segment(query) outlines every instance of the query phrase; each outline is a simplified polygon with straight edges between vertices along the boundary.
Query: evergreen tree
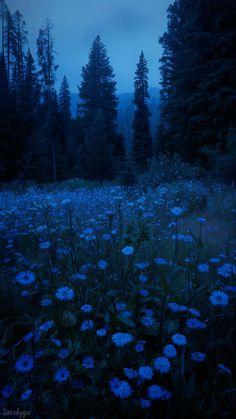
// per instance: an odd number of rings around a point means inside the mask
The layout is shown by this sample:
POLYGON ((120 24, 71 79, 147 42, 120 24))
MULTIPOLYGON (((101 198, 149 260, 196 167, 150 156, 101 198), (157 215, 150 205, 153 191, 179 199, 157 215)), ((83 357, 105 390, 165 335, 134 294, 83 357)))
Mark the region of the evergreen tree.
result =
POLYGON ((18 175, 20 158, 21 158, 20 149, 21 140, 19 127, 20 123, 19 118, 12 99, 9 82, 7 74, 5 60, 2 53, 0 56, 0 123, 0 157, 1 177, 7 180, 16 179, 18 175))
POLYGON ((61 85, 59 95, 59 110, 63 117, 65 121, 69 122, 71 118, 71 92, 70 94, 69 85, 66 76, 64 76, 61 85))
POLYGON ((134 115, 133 130, 134 128, 133 149, 133 158, 136 166, 139 171, 145 171, 147 168, 147 164, 148 160, 152 158, 152 140, 151 138, 149 121, 150 113, 148 107, 148 100, 150 97, 148 91, 148 70, 147 63, 142 50, 140 57, 137 67, 135 75, 135 81, 134 85, 135 89, 134 95, 134 99, 133 103, 135 104, 136 108, 134 115))
POLYGON ((58 112, 58 108, 55 112, 57 106, 56 93, 54 88, 55 82, 55 72, 58 67, 55 63, 54 40, 52 34, 52 25, 48 20, 46 25, 39 30, 39 35, 37 41, 37 47, 38 63, 40 68, 39 72, 42 92, 43 98, 43 102, 41 116, 45 131, 45 135, 43 135, 45 144, 40 144, 40 146, 48 155, 44 155, 42 160, 46 166, 45 170, 47 181, 52 180, 57 181, 58 164, 57 159, 57 145, 56 143, 57 139, 54 134, 55 120, 55 116, 58 112))
POLYGON ((99 110, 94 120, 94 122, 87 134, 85 143, 83 147, 83 158, 85 167, 85 171, 84 176, 92 180, 98 180, 102 182, 106 179, 112 178, 113 165, 113 161, 112 146, 108 139, 107 134, 105 120, 102 110, 99 110))
MULTIPOLYGON (((80 115, 83 116, 85 133, 89 131, 99 111, 102 111, 104 119, 106 135, 112 146, 114 159, 113 165, 118 168, 119 162, 124 156, 124 138, 116 132, 117 127, 118 99, 116 95, 116 84, 113 72, 106 49, 99 36, 97 36, 91 47, 88 64, 82 69, 82 81, 79 89, 79 93, 81 101, 79 108, 80 115)), ((114 172, 114 170, 110 170, 110 173, 114 172)))
POLYGON ((42 92, 44 97, 44 101, 49 109, 54 95, 55 76, 55 72, 58 67, 55 62, 54 40, 52 34, 53 25, 48 21, 44 27, 40 28, 38 37, 37 42, 37 47, 38 63, 40 68, 39 73, 41 77, 42 92))
POLYGON ((172 152, 178 152, 185 160, 194 161, 199 158, 204 162, 205 156, 201 149, 205 147, 219 147, 224 151, 228 130, 231 122, 236 123, 235 109, 236 101, 236 74, 234 70, 236 66, 236 55, 235 51, 236 33, 235 25, 236 13, 236 5, 234 0, 208 2, 200 0, 193 1, 189 0, 180 0, 176 3, 179 7, 170 9, 169 22, 177 22, 176 35, 174 35, 174 26, 168 33, 162 40, 165 49, 170 52, 172 59, 171 70, 170 87, 163 76, 168 72, 168 63, 163 63, 162 73, 163 93, 167 92, 164 110, 164 133, 167 149, 172 152), (177 38, 181 42, 171 42, 177 38))
POLYGON ((21 13, 17 10, 12 17, 12 40, 11 38, 12 45, 12 49, 13 59, 15 71, 15 78, 18 84, 23 80, 24 74, 25 52, 25 46, 27 43, 27 32, 25 28, 26 24, 21 13))

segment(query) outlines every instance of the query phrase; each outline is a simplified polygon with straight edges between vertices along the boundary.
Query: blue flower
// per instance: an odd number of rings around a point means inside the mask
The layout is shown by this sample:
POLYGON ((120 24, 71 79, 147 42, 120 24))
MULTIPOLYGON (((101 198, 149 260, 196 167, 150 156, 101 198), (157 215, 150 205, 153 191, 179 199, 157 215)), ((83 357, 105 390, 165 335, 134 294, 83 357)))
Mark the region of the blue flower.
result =
POLYGON ((165 374, 169 372, 171 366, 169 361, 166 357, 160 356, 162 357, 157 357, 154 362, 154 366, 157 371, 161 374, 165 374))
POLYGON ((192 307, 189 311, 190 314, 195 317, 201 317, 201 315, 199 311, 199 310, 193 308, 192 307))
POLYGON ((132 391, 131 387, 128 382, 121 380, 120 380, 117 378, 112 378, 114 379, 110 380, 110 387, 111 391, 115 394, 116 397, 118 397, 123 400, 124 399, 126 399, 130 397, 132 393, 132 391))
POLYGON ((51 338, 51 342, 57 346, 59 346, 59 348, 62 344, 60 340, 59 339, 51 338))
POLYGON ((14 391, 14 387, 12 385, 8 384, 4 386, 1 391, 2 396, 7 399, 11 397, 13 395, 14 391))
POLYGON ((68 379, 70 374, 68 369, 64 367, 60 368, 56 371, 56 372, 54 377, 56 382, 60 383, 64 382, 68 379))
POLYGON ((96 335, 99 337, 105 337, 107 334, 107 330, 103 328, 104 329, 101 329, 97 330, 96 335))
POLYGON ((148 278, 146 275, 142 274, 140 274, 138 278, 141 283, 143 283, 147 282, 148 278))
POLYGON ((134 248, 132 246, 128 246, 122 249, 122 254, 126 256, 131 256, 134 252, 134 248))
POLYGON ((60 359, 64 359, 68 357, 69 355, 69 350, 65 348, 63 348, 58 351, 58 356, 60 359))
POLYGON ((73 299, 74 297, 74 293, 73 289, 72 289, 67 286, 66 286, 59 288, 56 292, 56 298, 61 301, 68 301, 73 299))
POLYGON ((164 389, 162 389, 161 400, 169 400, 172 396, 172 395, 168 390, 164 389))
POLYGON ((172 338, 173 343, 177 345, 178 346, 185 346, 187 344, 187 340, 185 336, 181 334, 175 334, 172 338))
POLYGON ((113 334, 112 339, 113 343, 118 347, 122 347, 127 344, 131 342, 133 340, 133 336, 131 334, 125 333, 115 333, 117 334, 113 334))
POLYGON ((85 313, 91 313, 93 309, 91 305, 90 304, 86 304, 81 307, 81 311, 85 313))
POLYGON ((137 370, 136 372, 134 369, 129 368, 125 368, 123 369, 124 371, 125 376, 131 380, 136 379, 138 376, 137 370))
POLYGON ((170 358, 175 358, 177 354, 176 348, 171 344, 169 344, 165 346, 163 350, 163 355, 164 353, 165 357, 170 358))
POLYGON ((147 261, 144 262, 136 263, 134 266, 139 269, 142 270, 143 270, 149 267, 150 263, 149 265, 149 262, 145 262, 147 261))
POLYGON ((50 320, 42 324, 39 328, 40 332, 46 332, 51 329, 54 325, 54 321, 52 320, 50 320))
POLYGON ((155 261, 155 263, 158 265, 165 265, 169 262, 165 261, 167 260, 163 258, 158 257, 160 258, 156 258, 155 261))
POLYGON ((217 271, 218 275, 219 275, 225 278, 230 278, 231 275, 236 273, 236 266, 228 263, 225 263, 223 266, 219 267, 217 271))
POLYGON ((22 354, 17 360, 15 364, 15 368, 17 371, 18 372, 22 372, 22 373, 31 371, 32 370, 34 365, 33 363, 33 359, 31 355, 27 354, 22 354))
POLYGON ((179 312, 179 308, 180 306, 176 303, 170 303, 169 302, 168 307, 171 311, 177 313, 175 312, 179 312))
POLYGON ((161 399, 162 394, 162 390, 160 386, 155 384, 154 384, 150 386, 147 391, 148 397, 152 400, 157 400, 161 399))
POLYGON ((205 361, 206 354, 201 352, 195 352, 191 354, 191 359, 196 362, 201 362, 205 361))
POLYGON ((139 294, 144 297, 148 297, 149 293, 147 290, 143 289, 139 291, 139 294))
POLYGON ((29 285, 35 282, 36 278, 34 273, 29 271, 25 271, 27 272, 21 272, 16 275, 16 282, 20 283, 22 285, 29 285))
POLYGON ((145 327, 149 327, 153 325, 154 321, 155 320, 151 317, 146 315, 147 316, 143 316, 140 321, 141 321, 142 325, 147 326, 145 327))
POLYGON ((220 306, 224 306, 228 305, 229 301, 229 296, 225 293, 222 291, 213 291, 209 298, 212 305, 220 307, 220 306))
POLYGON ((177 217, 181 215, 185 212, 185 209, 183 208, 177 207, 173 207, 170 211, 172 215, 175 215, 173 216, 177 217))
POLYGON ((153 372, 151 367, 147 366, 143 366, 141 367, 140 367, 138 371, 140 378, 142 378, 144 380, 151 380, 153 377, 153 372))
POLYGON ((140 399, 140 404, 141 408, 146 409, 150 407, 152 403, 150 400, 144 399, 140 399))
POLYGON ((141 353, 139 352, 143 352, 144 348, 144 344, 147 342, 143 341, 138 341, 136 345, 135 344, 135 348, 136 352, 141 353))
POLYGON ((29 399, 29 398, 32 393, 32 389, 30 389, 26 390, 26 391, 22 393, 21 397, 21 401, 25 401, 29 399))
POLYGON ((85 320, 82 324, 80 329, 81 329, 82 332, 89 330, 90 330, 94 327, 94 323, 93 320, 85 320))
POLYGON ((108 265, 106 261, 102 260, 101 259, 98 263, 98 267, 102 270, 105 270, 106 269, 108 265))
POLYGON ((48 306, 52 304, 52 300, 48 298, 45 298, 41 300, 41 306, 44 307, 48 306))
POLYGON ((122 311, 125 307, 126 309, 126 304, 122 302, 119 302, 115 304, 117 311, 122 311))
POLYGON ((220 363, 216 366, 218 367, 218 371, 223 374, 231 375, 232 373, 230 369, 223 364, 220 363))
POLYGON ((94 360, 91 356, 87 356, 83 358, 82 364, 85 369, 93 369, 94 367, 94 360))
POLYGON ((209 265, 207 264, 201 264, 197 266, 199 267, 198 268, 199 272, 204 273, 208 273, 209 271, 209 265))
POLYGON ((186 326, 191 329, 199 330, 200 329, 204 329, 206 328, 206 324, 197 319, 188 319, 186 323, 186 326))

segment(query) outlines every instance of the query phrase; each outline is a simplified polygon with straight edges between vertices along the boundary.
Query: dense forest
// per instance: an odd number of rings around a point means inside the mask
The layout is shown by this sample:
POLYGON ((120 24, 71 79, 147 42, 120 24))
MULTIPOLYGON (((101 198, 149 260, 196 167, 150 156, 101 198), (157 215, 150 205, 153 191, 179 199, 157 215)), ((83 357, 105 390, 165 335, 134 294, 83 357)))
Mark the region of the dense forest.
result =
POLYGON ((161 80, 160 119, 156 121, 156 133, 154 137, 150 126, 148 64, 143 50, 137 58, 137 67, 134 79, 132 135, 133 139, 131 147, 127 147, 122 134, 118 133, 118 98, 115 77, 105 45, 98 35, 94 41, 89 52, 88 63, 82 68, 82 78, 78 94, 78 107, 76 117, 71 115, 71 94, 66 75, 62 80, 59 92, 55 87, 56 73, 58 66, 54 49, 53 26, 48 20, 39 30, 37 41, 37 57, 33 57, 28 46, 26 24, 20 11, 11 14, 4 0, 0 0, 1 44, 0 68, 0 175, 2 180, 34 180, 40 182, 58 181, 74 177, 101 181, 123 178, 131 182, 135 176, 148 170, 153 161, 166 154, 172 158, 177 155, 181 161, 199 165, 208 171, 216 171, 228 180, 235 179, 234 164, 236 153, 236 27, 236 6, 234 0, 195 0, 176 0, 168 7, 168 28, 159 40, 164 50, 160 60, 161 80))

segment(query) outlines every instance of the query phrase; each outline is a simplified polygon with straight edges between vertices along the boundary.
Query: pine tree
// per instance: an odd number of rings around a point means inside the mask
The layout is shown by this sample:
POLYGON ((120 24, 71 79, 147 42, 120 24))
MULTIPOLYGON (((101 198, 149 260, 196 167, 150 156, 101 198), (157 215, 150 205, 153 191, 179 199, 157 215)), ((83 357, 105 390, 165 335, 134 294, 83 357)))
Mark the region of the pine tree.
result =
POLYGON ((39 145, 50 155, 44 156, 45 163, 49 165, 45 169, 47 180, 57 181, 58 164, 57 159, 57 145, 56 143, 57 139, 52 128, 54 125, 55 117, 55 113, 56 94, 54 86, 55 84, 55 73, 58 67, 55 63, 54 40, 52 34, 52 25, 48 20, 46 25, 39 30, 39 35, 37 41, 37 48, 38 62, 40 69, 39 73, 43 97, 42 116, 45 129, 44 142, 47 142, 43 145, 39 145), (48 173, 51 173, 51 179, 49 174, 48 173))
MULTIPOLYGON (((102 42, 100 36, 97 36, 91 47, 88 64, 82 69, 82 81, 79 90, 79 94, 81 101, 79 108, 79 112, 84 121, 85 133, 89 131, 99 111, 102 112, 104 119, 106 135, 112 146, 114 159, 113 162, 114 167, 118 169, 119 163, 123 158, 125 153, 124 148, 124 141, 123 136, 117 134, 116 129, 117 129, 118 99, 116 95, 116 84, 113 72, 105 46, 102 42)), ((114 170, 110 170, 110 172, 114 172, 114 170)))
POLYGON ((163 92, 165 99, 163 118, 164 141, 167 149, 172 152, 178 152, 185 160, 194 161, 200 159, 206 165, 203 149, 207 147, 219 147, 223 151, 226 146, 226 139, 231 120, 235 126, 236 120, 235 110, 236 104, 236 74, 234 70, 236 66, 236 56, 235 52, 236 32, 235 26, 236 10, 235 0, 207 2, 200 0, 193 1, 189 0, 179 0, 174 3, 177 7, 170 9, 168 31, 162 41, 164 48, 164 56, 169 53, 171 57, 170 76, 168 80, 164 78, 169 70, 169 62, 164 60, 162 67, 162 74, 163 92))
POLYGON ((40 68, 39 73, 41 77, 42 92, 44 97, 44 101, 46 105, 50 108, 51 102, 53 99, 54 94, 55 76, 55 72, 58 67, 55 63, 55 59, 54 54, 55 54, 54 47, 54 40, 52 34, 53 25, 48 21, 44 27, 40 28, 38 37, 37 42, 37 47, 38 63, 40 68))
POLYGON ((112 178, 113 165, 113 161, 112 146, 108 139, 107 134, 105 120, 102 110, 99 110, 94 120, 94 122, 87 134, 85 143, 83 147, 84 172, 85 177, 94 180, 96 179, 102 182, 106 179, 112 178))
POLYGON ((17 11, 13 14, 12 19, 13 33, 12 46, 13 58, 15 65, 16 77, 19 83, 23 80, 24 74, 25 52, 25 46, 27 43, 27 35, 28 33, 25 28, 26 24, 21 13, 17 11))
POLYGON ((20 123, 12 99, 9 82, 7 74, 5 60, 2 53, 0 56, 0 127, 0 165, 1 177, 8 181, 18 177, 19 163, 21 157, 20 152, 20 144, 21 142, 19 129, 20 123))
POLYGON ((132 151, 133 153, 133 158, 136 166, 139 171, 145 171, 147 168, 148 160, 152 158, 152 140, 151 138, 149 121, 150 113, 148 107, 148 100, 150 97, 148 91, 148 70, 147 63, 142 50, 140 57, 137 67, 135 75, 135 80, 134 84, 135 90, 134 95, 134 99, 133 103, 135 104, 136 108, 134 115, 134 120, 133 124, 134 134, 132 151))
POLYGON ((59 110, 63 117, 65 121, 69 122, 71 118, 71 92, 70 94, 69 85, 66 76, 64 76, 61 85, 59 95, 59 110))

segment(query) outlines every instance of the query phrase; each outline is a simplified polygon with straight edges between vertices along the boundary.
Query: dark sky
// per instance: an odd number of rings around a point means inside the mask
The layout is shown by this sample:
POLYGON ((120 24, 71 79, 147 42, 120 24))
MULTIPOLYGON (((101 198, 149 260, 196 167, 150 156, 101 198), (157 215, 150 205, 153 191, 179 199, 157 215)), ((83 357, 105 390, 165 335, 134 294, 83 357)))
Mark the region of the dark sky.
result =
POLYGON ((149 73, 150 86, 157 86, 160 78, 158 69, 159 65, 158 61, 161 54, 161 48, 158 42, 159 37, 166 28, 166 10, 172 0, 5 0, 11 12, 18 9, 23 15, 26 21, 29 37, 30 47, 34 53, 36 49, 36 39, 39 27, 49 18, 54 26, 55 49, 57 53, 57 62, 59 66, 57 73, 57 80, 58 84, 66 73, 72 92, 77 92, 82 66, 87 63, 90 46, 95 37, 100 34, 107 48, 116 77, 119 92, 131 91, 133 87, 133 80, 136 64, 142 48, 149 63, 150 75, 149 73))

